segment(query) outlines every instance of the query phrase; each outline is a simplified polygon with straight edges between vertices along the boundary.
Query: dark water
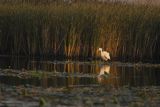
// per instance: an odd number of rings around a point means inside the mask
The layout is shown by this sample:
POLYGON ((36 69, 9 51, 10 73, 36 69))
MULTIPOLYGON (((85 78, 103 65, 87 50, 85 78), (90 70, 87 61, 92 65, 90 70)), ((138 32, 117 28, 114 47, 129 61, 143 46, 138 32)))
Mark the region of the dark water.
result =
POLYGON ((60 61, 38 60, 30 60, 27 58, 20 58, 16 57, 16 58, 3 57, 1 58, 0 59, 0 66, 1 70, 7 69, 11 69, 20 71, 21 73, 24 69, 26 71, 24 72, 30 71, 55 73, 55 72, 60 74, 61 75, 54 76, 48 77, 50 76, 42 75, 41 77, 21 78, 17 76, 8 75, 0 74, 0 83, 3 84, 18 86, 19 85, 31 85, 45 88, 50 87, 83 87, 104 85, 110 85, 115 87, 119 87, 127 85, 128 86, 134 87, 143 86, 159 86, 160 84, 160 77, 159 79, 160 71, 160 67, 158 66, 150 66, 148 63, 145 67, 143 63, 143 66, 136 64, 139 66, 133 66, 135 65, 130 63, 126 63, 114 62, 104 63, 100 61, 93 61, 89 62, 83 61, 60 61))

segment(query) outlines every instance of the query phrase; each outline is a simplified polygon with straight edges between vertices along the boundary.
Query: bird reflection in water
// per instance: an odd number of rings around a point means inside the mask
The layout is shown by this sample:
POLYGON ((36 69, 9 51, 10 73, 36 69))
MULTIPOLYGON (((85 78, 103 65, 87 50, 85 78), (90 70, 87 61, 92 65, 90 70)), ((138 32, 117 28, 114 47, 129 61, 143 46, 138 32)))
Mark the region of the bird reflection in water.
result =
POLYGON ((97 76, 98 82, 102 83, 101 82, 106 79, 110 76, 110 66, 108 65, 103 65, 100 67, 100 71, 98 77, 97 76))

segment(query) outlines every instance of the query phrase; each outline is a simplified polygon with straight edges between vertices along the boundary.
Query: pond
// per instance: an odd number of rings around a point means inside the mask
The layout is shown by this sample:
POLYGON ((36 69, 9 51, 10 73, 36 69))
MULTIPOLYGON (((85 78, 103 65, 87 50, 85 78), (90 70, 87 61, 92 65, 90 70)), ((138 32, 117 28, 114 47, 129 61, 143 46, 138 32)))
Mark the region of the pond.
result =
POLYGON ((41 106, 52 107, 53 105, 59 107, 77 106, 81 107, 86 106, 118 106, 116 105, 125 106, 131 106, 135 105, 144 106, 145 101, 149 101, 150 98, 154 97, 153 101, 148 103, 152 105, 156 106, 160 105, 160 87, 160 77, 159 79, 160 71, 160 64, 153 64, 145 63, 147 64, 139 63, 125 63, 113 61, 109 62, 104 62, 99 60, 93 61, 73 61, 69 60, 63 61, 52 60, 30 59, 23 57, 9 58, 11 57, 1 57, 0 64, 0 86, 1 90, 0 95, 0 106, 5 106, 14 107, 12 106, 21 107, 37 107, 41 106), (149 93, 145 93, 149 91, 149 93))

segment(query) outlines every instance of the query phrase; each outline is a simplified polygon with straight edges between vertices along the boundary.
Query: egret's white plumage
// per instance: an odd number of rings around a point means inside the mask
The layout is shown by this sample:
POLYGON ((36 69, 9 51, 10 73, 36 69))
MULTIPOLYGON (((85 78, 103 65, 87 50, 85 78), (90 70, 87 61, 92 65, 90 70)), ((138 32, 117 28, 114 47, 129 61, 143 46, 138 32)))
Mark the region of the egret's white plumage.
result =
POLYGON ((99 48, 99 50, 101 53, 101 58, 106 61, 110 60, 110 56, 109 52, 105 51, 102 51, 102 48, 99 48))

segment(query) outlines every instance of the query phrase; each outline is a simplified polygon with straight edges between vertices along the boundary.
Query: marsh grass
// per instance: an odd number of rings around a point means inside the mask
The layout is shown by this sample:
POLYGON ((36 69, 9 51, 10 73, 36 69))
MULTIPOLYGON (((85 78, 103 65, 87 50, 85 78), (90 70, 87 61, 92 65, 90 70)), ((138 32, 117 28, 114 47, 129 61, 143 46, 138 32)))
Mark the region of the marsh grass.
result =
POLYGON ((42 5, 27 4, 26 3, 13 5, 9 4, 0 4, 0 54, 15 55, 51 56, 58 57, 62 56, 68 58, 77 58, 98 57, 99 55, 97 51, 97 47, 101 47, 105 50, 108 50, 111 54, 111 58, 119 59, 125 61, 131 61, 160 60, 160 44, 159 46, 160 38, 160 9, 158 6, 146 5, 139 5, 120 3, 87 3, 57 4, 53 3, 49 5, 42 5))

